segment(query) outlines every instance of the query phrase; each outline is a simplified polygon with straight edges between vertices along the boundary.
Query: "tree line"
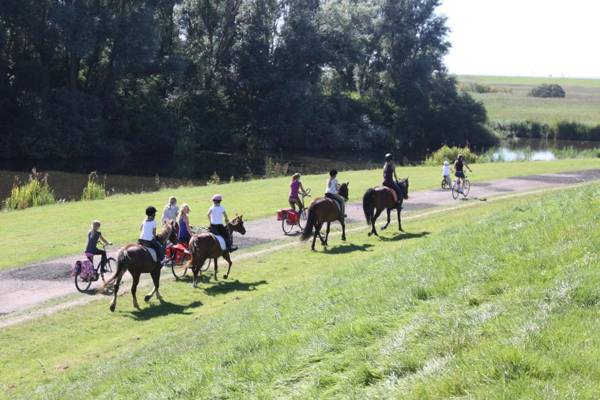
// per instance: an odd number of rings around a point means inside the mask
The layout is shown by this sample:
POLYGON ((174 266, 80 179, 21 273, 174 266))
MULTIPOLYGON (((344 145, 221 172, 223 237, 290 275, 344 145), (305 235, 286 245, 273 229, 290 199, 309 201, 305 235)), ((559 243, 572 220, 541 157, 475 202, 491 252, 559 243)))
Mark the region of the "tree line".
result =
POLYGON ((445 18, 435 13, 441 0, 1 0, 0 13, 0 158, 59 158, 167 153, 185 156, 204 150, 310 149, 329 150, 395 149, 405 151, 437 148, 440 144, 489 143, 493 138, 485 128, 486 110, 467 94, 456 91, 456 82, 447 72, 442 60, 449 48, 445 18))

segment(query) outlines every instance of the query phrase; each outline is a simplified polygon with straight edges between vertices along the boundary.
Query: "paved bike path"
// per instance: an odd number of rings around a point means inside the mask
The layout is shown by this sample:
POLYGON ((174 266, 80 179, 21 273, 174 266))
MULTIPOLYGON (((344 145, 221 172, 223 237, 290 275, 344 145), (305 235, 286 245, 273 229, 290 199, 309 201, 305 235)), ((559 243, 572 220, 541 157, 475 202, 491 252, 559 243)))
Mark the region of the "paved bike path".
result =
MULTIPOLYGON (((72 279, 69 274, 70 267, 77 259, 81 259, 83 255, 74 255, 55 260, 38 263, 25 267, 0 272, 0 316, 28 310, 45 302, 72 294, 76 292, 72 279)), ((600 169, 535 175, 502 179, 489 182, 478 182, 471 185, 470 199, 474 200, 512 193, 519 193, 598 180, 600 180, 600 169)), ((281 223, 273 217, 245 222, 247 232, 246 236, 235 235, 235 242, 241 249, 275 241, 284 238, 281 228, 281 223)), ((403 215, 408 215, 416 211, 455 204, 449 192, 438 189, 409 193, 409 199, 405 201, 403 215)), ((348 223, 364 221, 361 203, 350 203, 346 209, 348 223)), ((397 220, 394 212, 391 229, 397 229, 395 225, 397 220)), ((380 226, 385 220, 385 214, 377 221, 380 226)))

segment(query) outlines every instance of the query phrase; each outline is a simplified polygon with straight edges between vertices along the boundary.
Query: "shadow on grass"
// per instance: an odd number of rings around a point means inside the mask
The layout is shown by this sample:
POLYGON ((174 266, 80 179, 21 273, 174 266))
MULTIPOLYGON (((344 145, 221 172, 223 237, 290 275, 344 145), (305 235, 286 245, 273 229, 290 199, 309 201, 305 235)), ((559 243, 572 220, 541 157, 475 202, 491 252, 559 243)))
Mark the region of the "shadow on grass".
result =
POLYGON ((145 308, 144 305, 140 304, 143 308, 140 310, 133 310, 128 316, 133 319, 138 320, 148 320, 157 317, 174 314, 188 315, 192 313, 187 309, 199 307, 203 304, 201 301, 194 301, 186 305, 181 305, 164 301, 160 301, 162 302, 147 304, 145 308))
POLYGON ((395 241, 406 240, 424 237, 430 235, 430 232, 424 231, 423 232, 417 233, 399 233, 391 237, 389 237, 379 236, 379 239, 383 241, 395 241))
POLYGON ((369 247, 370 248, 374 246, 371 244, 360 244, 362 245, 354 244, 344 244, 340 245, 330 248, 325 248, 322 254, 345 254, 354 252, 359 251, 369 251, 369 247))
POLYGON ((234 291, 252 291, 256 290, 257 286, 267 284, 267 281, 264 280, 252 282, 241 282, 238 280, 232 281, 228 281, 222 280, 216 282, 211 286, 204 289, 206 294, 212 296, 228 293, 234 291))

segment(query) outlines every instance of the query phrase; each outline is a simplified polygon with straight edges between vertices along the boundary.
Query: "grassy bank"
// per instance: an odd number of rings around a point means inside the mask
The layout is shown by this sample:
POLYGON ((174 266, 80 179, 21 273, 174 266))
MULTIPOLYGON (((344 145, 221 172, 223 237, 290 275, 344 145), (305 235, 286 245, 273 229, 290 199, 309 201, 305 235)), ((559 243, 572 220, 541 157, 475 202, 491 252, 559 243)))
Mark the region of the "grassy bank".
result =
POLYGON ((600 125, 600 79, 537 78, 517 77, 469 76, 459 76, 458 80, 462 83, 479 83, 497 88, 499 91, 495 93, 471 93, 474 98, 483 102, 488 112, 488 117, 491 122, 530 121, 553 124, 563 121, 577 122, 589 125, 600 125), (527 96, 528 92, 534 87, 544 83, 552 83, 561 85, 567 94, 565 99, 550 99, 536 98, 527 96))
POLYGON ((233 281, 203 284, 201 289, 192 289, 190 284, 165 281, 163 293, 169 303, 132 310, 130 296, 120 298, 118 313, 109 314, 107 301, 98 302, 26 324, 4 329, 0 337, 1 393, 10 398, 288 398, 443 398, 467 396, 473 398, 593 398, 598 391, 599 306, 598 289, 600 184, 557 193, 496 202, 455 211, 446 218, 435 216, 412 221, 405 226, 411 233, 382 240, 366 237, 365 231, 352 234, 344 245, 335 237, 329 252, 312 253, 302 246, 236 265, 233 281))
MULTIPOLYGON (((92 219, 99 219, 103 222, 102 233, 114 243, 122 244, 136 240, 146 205, 163 205, 170 195, 176 195, 181 205, 184 201, 190 204, 192 211, 190 218, 192 225, 207 225, 206 213, 212 194, 218 192, 224 195, 224 205, 230 214, 243 213, 247 220, 273 216, 276 209, 286 206, 289 183, 288 177, 203 187, 185 187, 135 195, 116 195, 103 200, 57 204, 13 212, 0 212, 0 253, 4 255, 0 262, 0 270, 23 265, 34 262, 77 253, 84 249, 87 230, 92 219)), ((547 162, 529 162, 477 164, 470 177, 473 182, 522 175, 565 171, 600 167, 600 159, 579 159, 547 162)), ((367 188, 379 184, 382 178, 380 170, 340 172, 339 179, 350 182, 351 201, 359 201, 367 188)), ((419 167, 398 168, 400 176, 410 176, 410 191, 439 187, 440 167, 419 167)), ((326 175, 303 176, 303 182, 306 187, 312 187, 315 194, 320 194, 325 185, 326 175)))

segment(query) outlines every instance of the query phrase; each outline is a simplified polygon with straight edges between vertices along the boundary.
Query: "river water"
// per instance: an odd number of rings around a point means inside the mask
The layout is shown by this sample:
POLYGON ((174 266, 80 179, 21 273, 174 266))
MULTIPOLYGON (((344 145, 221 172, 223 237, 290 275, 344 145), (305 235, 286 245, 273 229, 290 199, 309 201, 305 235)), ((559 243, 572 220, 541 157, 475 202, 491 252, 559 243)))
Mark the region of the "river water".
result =
MULTIPOLYGON (((382 165, 383 154, 365 152, 346 154, 330 154, 326 156, 317 156, 298 153, 276 153, 253 155, 208 152, 182 159, 153 157, 128 157, 117 159, 89 159, 26 161, 0 161, 0 201, 6 199, 9 195, 15 179, 26 180, 32 167, 44 173, 48 173, 48 181, 58 199, 74 200, 80 198, 89 172, 96 171, 110 193, 135 193, 185 185, 203 185, 216 174, 222 182, 229 181, 232 177, 236 180, 244 180, 271 174, 279 175, 300 172, 304 174, 325 172, 333 168, 340 170, 351 170, 376 168, 382 165)), ((487 150, 486 155, 490 160, 503 161, 530 160, 552 160, 559 157, 568 148, 572 153, 600 147, 598 142, 547 141, 541 140, 522 140, 502 142, 498 147, 487 150)), ((421 161, 418 157, 409 161, 415 163, 421 161)), ((403 156, 404 163, 410 160, 403 156)))

